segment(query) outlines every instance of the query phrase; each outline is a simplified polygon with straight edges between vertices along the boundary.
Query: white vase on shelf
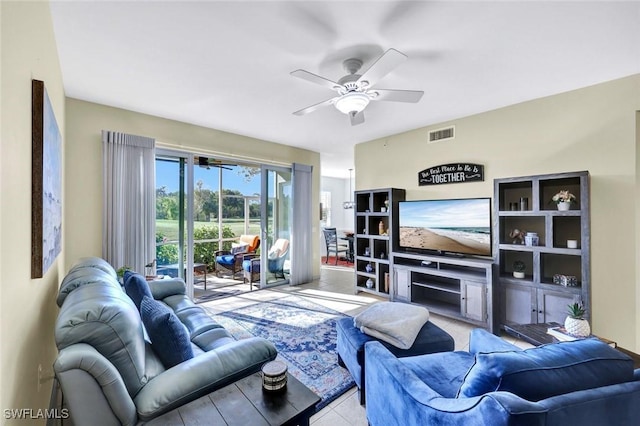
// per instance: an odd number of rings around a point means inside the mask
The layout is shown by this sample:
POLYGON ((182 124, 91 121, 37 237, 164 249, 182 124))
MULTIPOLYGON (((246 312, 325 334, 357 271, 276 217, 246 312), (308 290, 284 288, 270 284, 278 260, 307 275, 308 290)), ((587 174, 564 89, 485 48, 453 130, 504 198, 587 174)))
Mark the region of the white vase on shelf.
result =
POLYGON ((572 203, 564 201, 566 202, 558 202, 557 205, 557 209, 560 211, 566 211, 570 210, 570 206, 571 204, 572 203))
POLYGON ((581 337, 588 337, 591 333, 589 322, 587 320, 580 318, 572 318, 571 316, 567 316, 565 320, 564 326, 568 333, 574 336, 581 337))

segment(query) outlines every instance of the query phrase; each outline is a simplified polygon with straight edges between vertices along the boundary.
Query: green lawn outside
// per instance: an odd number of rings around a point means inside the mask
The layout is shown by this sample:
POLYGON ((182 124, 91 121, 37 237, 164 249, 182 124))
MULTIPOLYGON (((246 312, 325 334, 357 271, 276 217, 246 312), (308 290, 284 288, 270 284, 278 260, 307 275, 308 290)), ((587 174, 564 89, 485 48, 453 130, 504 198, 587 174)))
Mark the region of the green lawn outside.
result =
MULTIPOLYGON (((161 233, 170 241, 177 241, 178 237, 178 222, 174 220, 168 220, 156 219, 156 233, 161 233)), ((223 226, 229 226, 233 232, 237 237, 244 233, 244 219, 226 219, 223 226)), ((260 235, 260 219, 252 219, 247 234, 260 235)), ((194 222, 194 229, 200 228, 206 226, 217 226, 217 223, 213 222, 194 222)))

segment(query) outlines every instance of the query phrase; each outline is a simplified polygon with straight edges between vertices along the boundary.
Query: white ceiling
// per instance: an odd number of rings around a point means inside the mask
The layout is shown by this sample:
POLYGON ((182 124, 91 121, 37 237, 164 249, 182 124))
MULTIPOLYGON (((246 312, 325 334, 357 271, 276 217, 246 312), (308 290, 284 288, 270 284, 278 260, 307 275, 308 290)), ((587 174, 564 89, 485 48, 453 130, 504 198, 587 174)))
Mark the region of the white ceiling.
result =
POLYGON ((601 1, 536 2, 504 1, 433 2, 429 1, 160 1, 53 1, 51 6, 66 95, 70 97, 159 116, 321 152, 322 175, 348 177, 352 166, 354 144, 465 116, 634 74, 640 72, 640 3, 601 1), (336 81, 345 74, 341 61, 352 56, 364 60, 363 70, 391 46, 408 55, 409 59, 377 83, 378 88, 422 90, 426 93, 419 103, 372 102, 365 111, 366 123, 352 128, 347 117, 330 106, 300 118, 291 112, 333 97, 333 91, 290 76, 289 72, 301 68, 336 81))

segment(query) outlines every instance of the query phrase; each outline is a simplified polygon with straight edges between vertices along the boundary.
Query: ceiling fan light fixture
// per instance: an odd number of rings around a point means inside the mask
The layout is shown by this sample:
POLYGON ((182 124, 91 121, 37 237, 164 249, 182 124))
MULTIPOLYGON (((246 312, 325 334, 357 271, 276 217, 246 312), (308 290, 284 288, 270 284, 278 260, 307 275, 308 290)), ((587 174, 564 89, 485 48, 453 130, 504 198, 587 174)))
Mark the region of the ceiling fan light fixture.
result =
POLYGON ((354 112, 358 113, 365 109, 371 99, 364 93, 358 92, 350 92, 345 94, 341 97, 335 102, 335 106, 341 113, 348 114, 354 112))

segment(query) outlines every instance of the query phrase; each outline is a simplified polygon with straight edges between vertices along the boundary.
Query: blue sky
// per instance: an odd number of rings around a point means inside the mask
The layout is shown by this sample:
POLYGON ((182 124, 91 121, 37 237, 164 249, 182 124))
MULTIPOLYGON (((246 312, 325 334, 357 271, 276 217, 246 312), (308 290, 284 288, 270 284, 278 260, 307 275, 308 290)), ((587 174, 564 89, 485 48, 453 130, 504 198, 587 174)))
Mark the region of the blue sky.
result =
MULTIPOLYGON (((240 190, 244 195, 252 195, 260 193, 260 176, 255 176, 248 182, 235 170, 231 171, 223 169, 224 189, 240 190)), ((179 167, 177 162, 156 161, 156 188, 166 186, 168 192, 173 192, 178 190, 179 178, 178 173, 179 167)), ((203 188, 217 191, 218 187, 218 167, 212 167, 209 169, 194 166, 195 182, 202 179, 203 183, 203 188)))
POLYGON ((400 203, 400 226, 406 226, 429 227, 433 228, 450 227, 490 227, 490 199, 485 199, 434 200, 426 201, 417 201, 400 203))

